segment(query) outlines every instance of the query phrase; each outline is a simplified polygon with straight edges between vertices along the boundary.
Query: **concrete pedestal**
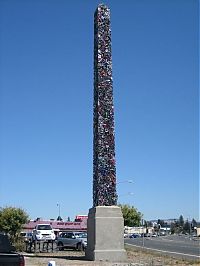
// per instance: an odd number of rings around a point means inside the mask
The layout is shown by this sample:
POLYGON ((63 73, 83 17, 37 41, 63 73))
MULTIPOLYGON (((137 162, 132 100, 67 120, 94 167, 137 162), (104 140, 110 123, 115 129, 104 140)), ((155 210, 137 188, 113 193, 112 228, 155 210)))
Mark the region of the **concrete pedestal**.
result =
POLYGON ((87 230, 88 234, 87 246, 86 253, 86 259, 94 261, 100 261, 100 260, 104 261, 119 262, 126 261, 126 252, 124 248, 124 222, 121 210, 121 208, 117 206, 97 206, 89 210, 87 230))

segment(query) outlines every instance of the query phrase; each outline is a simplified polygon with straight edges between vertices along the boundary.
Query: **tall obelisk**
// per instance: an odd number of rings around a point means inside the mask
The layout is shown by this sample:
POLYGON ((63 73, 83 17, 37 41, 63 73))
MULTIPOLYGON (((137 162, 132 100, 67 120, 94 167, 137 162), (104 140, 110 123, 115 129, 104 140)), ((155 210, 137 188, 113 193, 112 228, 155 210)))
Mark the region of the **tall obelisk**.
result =
POLYGON ((93 155, 93 206, 111 206, 117 204, 116 183, 115 149, 114 122, 113 90, 112 69, 111 39, 110 18, 110 10, 104 5, 99 5, 94 16, 94 120, 93 122, 94 126, 93 155))
POLYGON ((94 118, 93 125, 94 129, 93 150, 93 208, 89 209, 88 222, 88 245, 86 251, 86 257, 90 260, 123 261, 126 259, 126 253, 124 249, 124 222, 121 210, 117 205, 116 180, 115 149, 114 122, 113 90, 112 69, 111 37, 110 18, 110 9, 102 3, 97 8, 94 15, 94 118))

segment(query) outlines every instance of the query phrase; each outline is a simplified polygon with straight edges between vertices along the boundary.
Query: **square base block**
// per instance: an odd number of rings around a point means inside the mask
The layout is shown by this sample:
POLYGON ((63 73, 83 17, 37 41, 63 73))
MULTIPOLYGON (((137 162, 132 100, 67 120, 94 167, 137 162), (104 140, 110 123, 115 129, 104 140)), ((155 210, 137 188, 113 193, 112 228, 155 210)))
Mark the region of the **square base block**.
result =
POLYGON ((126 252, 124 248, 124 220, 122 215, 121 208, 117 206, 97 206, 89 210, 87 230, 88 234, 86 254, 86 259, 94 261, 101 261, 122 262, 126 261, 127 257, 126 256, 126 252))

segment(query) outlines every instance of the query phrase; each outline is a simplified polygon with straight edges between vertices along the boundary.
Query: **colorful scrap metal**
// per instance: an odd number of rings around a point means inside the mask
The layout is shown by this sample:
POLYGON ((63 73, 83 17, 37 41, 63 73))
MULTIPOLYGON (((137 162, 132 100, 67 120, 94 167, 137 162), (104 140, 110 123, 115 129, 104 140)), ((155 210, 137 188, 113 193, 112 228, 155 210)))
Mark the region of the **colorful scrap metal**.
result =
POLYGON ((102 4, 100 4, 95 12, 94 19, 94 122, 93 159, 93 206, 111 206, 117 204, 116 181, 115 151, 114 119, 113 92, 112 67, 111 42, 110 15, 110 11, 108 7, 102 4))

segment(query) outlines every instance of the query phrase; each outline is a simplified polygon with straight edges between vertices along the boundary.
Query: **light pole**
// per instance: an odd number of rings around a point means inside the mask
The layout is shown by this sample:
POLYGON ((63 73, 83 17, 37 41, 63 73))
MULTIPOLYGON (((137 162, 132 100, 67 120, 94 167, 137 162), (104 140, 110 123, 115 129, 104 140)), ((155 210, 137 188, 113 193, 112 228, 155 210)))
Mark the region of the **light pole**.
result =
MULTIPOLYGON (((122 180, 120 181, 119 181, 115 184, 118 185, 123 183, 127 183, 132 184, 133 182, 133 180, 122 180)), ((119 197, 123 196, 132 195, 134 194, 132 192, 128 192, 128 193, 121 195, 119 195, 119 197)))
POLYGON ((142 219, 142 245, 144 249, 144 219, 142 219))
POLYGON ((128 193, 120 195, 118 196, 120 197, 125 196, 129 196, 130 195, 131 196, 135 194, 132 192, 128 192, 128 193))
POLYGON ((117 185, 123 183, 131 183, 132 185, 133 181, 134 180, 123 180, 121 181, 120 181, 116 183, 117 185))
POLYGON ((58 217, 60 217, 60 203, 57 203, 58 209, 58 217))
MULTIPOLYGON (((116 184, 116 185, 120 185, 124 183, 127 183, 132 184, 133 182, 133 180, 131 179, 127 180, 119 180, 116 184)), ((119 195, 118 194, 118 198, 121 198, 123 196, 133 195, 133 193, 131 192, 127 192, 127 193, 119 195)))

